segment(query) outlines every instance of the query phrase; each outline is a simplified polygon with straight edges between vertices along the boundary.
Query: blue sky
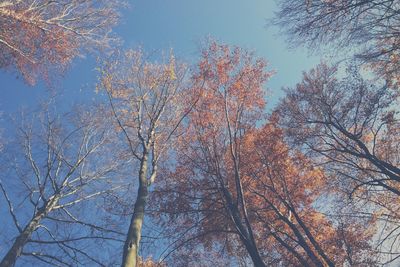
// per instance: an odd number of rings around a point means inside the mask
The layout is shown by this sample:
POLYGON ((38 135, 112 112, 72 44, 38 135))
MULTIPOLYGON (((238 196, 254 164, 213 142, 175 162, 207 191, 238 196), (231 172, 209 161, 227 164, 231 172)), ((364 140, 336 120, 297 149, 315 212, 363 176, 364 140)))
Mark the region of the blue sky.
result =
MULTIPOLYGON (((124 47, 133 47, 142 46, 146 51, 165 50, 173 49, 177 57, 192 63, 197 59, 200 44, 207 36, 228 44, 237 45, 255 51, 257 55, 263 57, 269 61, 269 69, 277 71, 275 75, 266 86, 271 91, 267 100, 273 105, 281 95, 281 87, 293 85, 300 80, 302 71, 309 69, 319 62, 319 58, 315 56, 310 56, 305 48, 288 49, 284 36, 278 34, 278 29, 274 27, 266 27, 268 19, 272 18, 275 7, 274 0, 204 0, 200 1, 190 0, 135 0, 130 2, 130 8, 122 11, 122 21, 115 31, 122 38, 124 47)), ((62 93, 63 102, 68 105, 74 102, 83 102, 95 97, 94 89, 96 80, 95 61, 93 56, 86 57, 75 60, 66 75, 58 82, 57 91, 62 93)), ((33 106, 42 98, 47 98, 46 87, 43 83, 39 83, 33 87, 28 86, 14 75, 9 73, 0 72, 2 97, 0 99, 0 110, 6 113, 17 111, 22 108, 33 106)))

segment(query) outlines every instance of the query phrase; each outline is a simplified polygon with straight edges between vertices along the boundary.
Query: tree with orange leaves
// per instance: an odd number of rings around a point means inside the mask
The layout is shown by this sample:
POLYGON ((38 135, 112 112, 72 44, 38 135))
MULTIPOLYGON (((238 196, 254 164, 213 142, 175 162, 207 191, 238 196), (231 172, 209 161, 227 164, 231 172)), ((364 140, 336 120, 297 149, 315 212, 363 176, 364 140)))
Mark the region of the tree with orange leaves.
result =
MULTIPOLYGON (((279 266, 283 265, 298 266, 333 266, 351 262, 363 265, 374 261, 365 252, 369 245, 368 241, 370 237, 366 232, 358 236, 346 234, 343 239, 341 233, 353 230, 343 226, 340 231, 333 221, 316 208, 318 201, 322 201, 322 193, 331 193, 326 187, 326 178, 323 170, 314 167, 312 162, 301 153, 291 151, 283 137, 283 131, 278 128, 276 117, 270 118, 271 122, 260 128, 256 127, 266 116, 264 112, 265 103, 263 85, 272 73, 265 71, 265 61, 253 58, 252 54, 243 49, 212 43, 203 52, 194 80, 205 77, 201 93, 202 97, 188 117, 187 128, 176 151, 177 162, 173 169, 163 169, 163 181, 158 184, 153 197, 158 200, 158 217, 166 228, 170 227, 169 235, 176 238, 165 258, 177 251, 183 253, 172 260, 176 266, 191 264, 195 255, 207 253, 206 261, 218 266, 228 264, 231 260, 238 264, 251 261, 256 266, 279 266), (344 241, 348 244, 350 253, 346 253, 344 241)), ((360 225, 355 220, 353 226, 360 225)))
MULTIPOLYGON (((370 241, 374 232, 370 229, 369 220, 355 219, 337 219, 326 215, 318 203, 327 203, 336 195, 327 188, 327 178, 321 168, 316 168, 312 161, 299 152, 293 152, 283 139, 283 132, 277 126, 273 118, 272 121, 259 129, 249 129, 240 142, 241 160, 239 166, 242 188, 247 210, 248 221, 262 262, 258 264, 250 257, 255 266, 339 266, 347 264, 354 266, 375 265, 375 255, 371 247, 370 241)), ((226 265, 233 260, 238 264, 251 253, 240 236, 240 225, 234 219, 229 210, 236 202, 231 202, 229 207, 218 181, 209 170, 210 166, 204 165, 206 161, 200 154, 186 159, 179 164, 174 171, 168 173, 154 196, 159 199, 159 212, 169 215, 164 225, 172 225, 169 235, 175 234, 176 240, 165 257, 176 251, 183 253, 172 260, 178 267, 200 259, 196 255, 208 254, 207 260, 218 266, 226 265), (219 263, 216 258, 224 259, 219 263)), ((233 165, 229 162, 229 148, 217 164, 225 168, 218 174, 226 179, 225 194, 236 196, 233 165)))
POLYGON ((358 265, 373 264, 373 253, 367 251, 370 247, 371 232, 365 229, 358 237, 351 233, 359 225, 367 222, 354 220, 351 224, 352 229, 326 216, 323 209, 319 208, 319 203, 328 204, 335 196, 327 185, 327 178, 324 172, 320 167, 316 167, 312 161, 299 152, 290 148, 285 142, 283 132, 277 125, 277 118, 275 114, 266 125, 249 133, 245 136, 243 156, 244 181, 247 185, 247 195, 252 206, 254 224, 258 232, 263 247, 276 252, 281 258, 277 257, 282 264, 293 266, 341 266, 345 264, 358 265), (347 245, 350 253, 346 253, 345 245, 347 245))
MULTIPOLYGON (((255 59, 251 53, 237 47, 232 48, 228 46, 213 42, 202 51, 202 56, 197 71, 193 77, 195 89, 199 89, 202 96, 189 117, 186 133, 182 139, 178 151, 178 164, 175 182, 165 184, 172 192, 186 185, 192 188, 187 191, 188 196, 192 190, 208 190, 211 195, 205 196, 199 204, 202 208, 211 207, 210 216, 205 216, 199 226, 205 232, 214 234, 208 236, 208 243, 226 232, 233 232, 237 234, 237 241, 242 244, 256 266, 266 266, 262 258, 262 254, 257 245, 248 213, 248 207, 244 193, 241 168, 241 138, 255 123, 263 118, 263 109, 265 104, 263 86, 265 81, 271 76, 271 72, 265 71, 266 63, 263 59, 255 59), (213 224, 219 224, 219 232, 213 228, 213 224), (222 211, 219 216, 211 216, 218 211, 222 211), (195 85, 202 83, 201 87, 195 85)), ((164 210, 173 210, 178 207, 168 201, 160 204, 164 210)))
POLYGON ((110 34, 112 28, 117 22, 118 18, 117 9, 119 5, 118 1, 75 0, 71 1, 61 0, 54 1, 48 0, 12 0, 0 2, 0 68, 19 72, 28 84, 34 84, 40 75, 43 80, 49 80, 52 73, 62 73, 75 57, 80 56, 83 52, 99 50, 109 47, 117 39, 110 34))

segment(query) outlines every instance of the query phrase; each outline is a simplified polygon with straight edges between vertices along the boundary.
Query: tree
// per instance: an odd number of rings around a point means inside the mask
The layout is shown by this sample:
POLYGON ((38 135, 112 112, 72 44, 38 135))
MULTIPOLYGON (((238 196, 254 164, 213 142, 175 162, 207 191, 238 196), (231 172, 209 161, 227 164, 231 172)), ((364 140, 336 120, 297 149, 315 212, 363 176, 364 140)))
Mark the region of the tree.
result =
POLYGON ((2 267, 14 266, 19 258, 33 261, 33 263, 54 266, 75 266, 79 264, 105 266, 101 255, 94 255, 96 241, 105 243, 118 241, 120 236, 117 230, 105 226, 100 222, 101 208, 98 196, 116 189, 110 182, 121 165, 118 161, 110 160, 103 156, 110 154, 112 132, 92 117, 93 113, 82 109, 77 113, 57 115, 54 109, 46 108, 45 109, 20 118, 22 122, 17 128, 15 137, 7 143, 1 157, 2 174, 0 180, 1 195, 9 216, 4 219, 9 219, 15 230, 8 226, 5 233, 12 241, 0 263, 2 267), (10 238, 15 233, 15 238, 10 238))
MULTIPOLYGON (((192 78, 194 86, 192 91, 196 96, 200 93, 202 97, 189 115, 186 129, 177 152, 177 166, 170 179, 162 181, 159 185, 159 192, 169 193, 160 204, 160 210, 168 214, 182 213, 186 210, 194 212, 198 210, 205 210, 198 218, 194 213, 194 218, 182 218, 183 222, 178 221, 178 225, 195 225, 189 229, 200 230, 193 234, 210 248, 214 246, 213 242, 221 238, 225 240, 224 236, 228 233, 234 234, 235 239, 228 243, 243 247, 250 257, 255 266, 266 266, 254 235, 254 230, 248 214, 249 205, 244 194, 244 187, 242 179, 242 138, 244 134, 263 118, 263 110, 265 103, 263 86, 265 81, 271 76, 271 72, 265 71, 266 63, 263 59, 255 58, 251 53, 237 47, 233 48, 212 42, 202 50, 202 56, 197 69, 192 78), (196 203, 185 204, 185 196, 196 203)), ((194 240, 193 236, 188 239, 194 240)))
MULTIPOLYGON (((313 162, 298 151, 294 151, 285 143, 283 132, 277 125, 276 118, 271 118, 270 122, 258 129, 254 128, 247 131, 240 142, 241 159, 240 164, 241 182, 247 205, 249 222, 252 228, 254 238, 261 255, 263 263, 268 266, 341 266, 347 264, 354 266, 375 265, 375 254, 371 248, 370 241, 373 234, 369 220, 344 218, 340 220, 326 215, 327 207, 335 196, 327 185, 327 178, 320 167, 315 167, 313 162)), ((185 266, 192 261, 199 264, 198 254, 207 254, 204 265, 209 265, 206 260, 217 266, 228 265, 232 258, 239 265, 247 248, 238 238, 240 234, 236 225, 229 216, 225 202, 220 190, 211 177, 212 173, 200 168, 201 154, 186 161, 179 162, 175 170, 162 174, 168 178, 158 185, 154 197, 159 199, 159 214, 164 227, 171 228, 167 235, 173 235, 175 239, 164 258, 173 253, 177 254, 173 260, 174 266, 185 266), (195 164, 191 162, 193 158, 198 159, 195 164), (216 260, 225 259, 221 263, 216 260)), ((227 183, 233 183, 232 169, 228 168, 220 173, 226 173, 227 183)), ((221 166, 231 166, 228 156, 217 163, 221 166)), ((186 155, 184 151, 179 152, 186 155)), ((229 154, 229 150, 224 153, 229 154)))
POLYGON ((358 175, 351 177, 356 184, 355 188, 371 185, 383 187, 392 193, 400 196, 398 185, 400 181, 400 174, 397 145, 399 123, 396 108, 398 94, 388 90, 386 85, 381 87, 374 85, 363 79, 356 69, 351 68, 346 78, 338 81, 336 68, 322 64, 315 69, 304 75, 303 81, 293 89, 287 90, 287 95, 278 109, 283 118, 282 122, 286 129, 288 134, 295 143, 304 146, 311 151, 316 152, 332 162, 340 164, 340 169, 335 170, 342 174, 347 169, 349 174, 358 173, 358 175))
POLYGON ((117 22, 118 18, 117 9, 119 2, 113 1, 74 0, 70 1, 62 0, 53 1, 49 0, 11 0, 0 2, 0 68, 18 71, 28 84, 34 84, 39 76, 45 80, 49 80, 52 74, 63 72, 75 57, 80 56, 83 52, 96 51, 106 48, 116 41, 115 37, 110 34, 112 28, 117 22))
POLYGON ((138 256, 143 222, 148 199, 149 189, 156 179, 159 165, 163 158, 174 145, 176 135, 179 134, 179 126, 196 102, 195 98, 191 99, 186 93, 186 66, 176 63, 172 53, 167 63, 154 63, 146 60, 145 55, 139 50, 129 50, 122 53, 118 53, 104 63, 101 72, 99 87, 107 93, 110 105, 119 130, 129 149, 130 157, 138 168, 138 173, 132 175, 132 180, 138 182, 137 195, 123 251, 123 257, 122 266, 137 266, 138 256))
MULTIPOLYGON (((398 199, 400 195, 399 143, 398 93, 389 89, 385 83, 371 82, 362 77, 354 67, 350 67, 346 77, 340 79, 336 68, 322 64, 304 75, 303 80, 294 88, 287 90, 287 94, 276 111, 281 115, 281 124, 284 128, 289 140, 294 144, 303 149, 323 166, 325 170, 333 176, 332 182, 336 188, 339 188, 350 197, 358 200, 363 212, 376 213, 371 215, 375 216, 392 226, 399 226, 398 207, 398 199)), ((396 228, 387 231, 389 236, 398 235, 396 228)), ((389 239, 383 235, 382 241, 389 239)))
POLYGON ((297 266, 342 266, 347 264, 361 266, 374 263, 374 254, 371 249, 369 242, 373 232, 368 230, 370 221, 353 219, 351 222, 346 218, 339 222, 337 219, 326 215, 336 196, 329 186, 328 180, 322 168, 316 166, 313 161, 300 152, 290 148, 284 140, 284 133, 277 125, 278 117, 274 115, 267 124, 262 127, 246 134, 243 144, 243 167, 245 175, 244 183, 247 184, 247 196, 251 205, 252 220, 263 248, 269 251, 273 256, 274 261, 284 265, 297 266), (361 227, 357 235, 353 232, 361 227))
POLYGON ((399 86, 399 74, 400 30, 399 26, 400 18, 400 7, 396 1, 392 0, 383 0, 379 1, 365 0, 350 0, 346 1, 338 0, 306 0, 302 1, 290 0, 282 0, 278 1, 279 11, 276 15, 275 23, 282 27, 286 32, 293 43, 305 43, 314 48, 320 46, 332 45, 340 49, 351 48, 354 50, 354 45, 361 49, 356 50, 357 56, 364 61, 371 63, 372 67, 382 76, 386 77, 393 85, 399 86))

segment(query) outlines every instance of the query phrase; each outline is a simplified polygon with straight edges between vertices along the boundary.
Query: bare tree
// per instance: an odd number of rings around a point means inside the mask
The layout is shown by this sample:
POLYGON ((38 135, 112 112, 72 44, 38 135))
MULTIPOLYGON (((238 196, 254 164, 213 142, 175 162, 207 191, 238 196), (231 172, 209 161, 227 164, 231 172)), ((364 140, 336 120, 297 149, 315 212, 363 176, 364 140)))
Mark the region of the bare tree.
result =
POLYGON ((129 50, 125 52, 116 53, 114 57, 105 62, 101 71, 99 89, 104 89, 107 94, 111 108, 121 134, 126 141, 130 155, 138 168, 138 173, 132 176, 133 182, 138 182, 137 194, 129 228, 124 246, 122 266, 137 266, 139 248, 144 217, 148 199, 149 189, 156 179, 158 166, 168 151, 174 144, 176 135, 179 134, 179 126, 196 102, 195 98, 190 99, 186 93, 185 86, 186 81, 185 76, 187 69, 183 64, 177 64, 172 53, 166 63, 154 63, 146 59, 142 51, 129 50))
POLYGON ((118 18, 117 9, 120 3, 115 0, 110 1, 78 0, 69 1, 65 0, 12 0, 0 2, 0 68, 18 70, 29 84, 34 84, 39 75, 45 80, 50 80, 50 75, 64 70, 75 57, 80 56, 83 52, 94 51, 109 47, 117 40, 111 33, 112 28, 117 22, 118 18))
POLYGON ((370 63, 372 67, 376 69, 380 75, 384 76, 394 84, 398 85, 400 72, 398 67, 399 63, 400 41, 400 5, 398 1, 392 0, 330 0, 326 1, 322 0, 278 0, 279 10, 276 15, 275 23, 282 27, 286 32, 293 43, 298 44, 302 44, 306 43, 313 48, 332 45, 337 48, 344 49, 355 49, 359 58, 370 63))
POLYGON ((9 218, 15 230, 8 228, 7 235, 16 234, 11 240, 10 246, 0 263, 1 267, 14 266, 19 257, 50 266, 105 265, 99 257, 105 256, 96 252, 96 242, 102 243, 121 241, 119 232, 111 227, 105 227, 100 221, 101 209, 99 196, 116 189, 112 182, 116 170, 121 167, 119 161, 109 159, 108 156, 111 152, 112 131, 98 120, 93 119, 93 113, 82 109, 77 113, 58 115, 54 109, 45 108, 44 110, 22 117, 22 124, 17 128, 15 138, 9 141, 2 156, 2 172, 0 183, 3 202, 8 208, 9 218))

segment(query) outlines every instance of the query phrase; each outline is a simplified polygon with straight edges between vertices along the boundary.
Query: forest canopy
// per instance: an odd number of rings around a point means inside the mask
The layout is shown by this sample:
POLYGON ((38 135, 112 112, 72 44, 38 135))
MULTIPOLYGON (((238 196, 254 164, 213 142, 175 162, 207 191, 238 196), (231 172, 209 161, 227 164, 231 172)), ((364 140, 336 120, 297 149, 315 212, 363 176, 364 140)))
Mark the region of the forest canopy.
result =
POLYGON ((398 266, 400 262, 400 158, 399 77, 400 3, 392 0, 279 0, 272 4, 227 2, 224 8, 231 13, 214 17, 217 6, 206 1, 192 10, 184 3, 170 3, 160 8, 141 2, 78 0, 0 0, 0 68, 4 101, 0 100, 0 267, 35 266, 119 266, 127 267, 152 266, 312 266, 398 266), (164 45, 163 40, 175 40, 175 45, 154 50, 147 42, 136 46, 133 35, 149 37, 152 43, 164 45), (250 48, 252 44, 262 42, 255 36, 266 35, 270 43, 282 42, 265 50, 250 48), (246 27, 253 17, 261 29, 264 21, 281 32, 274 36, 267 30, 246 27), (302 47, 318 57, 316 62, 307 67, 301 52, 302 47), (190 48, 184 46, 187 31, 201 36, 201 42, 191 41, 190 48), (132 17, 141 17, 143 23, 131 24, 132 17), (183 50, 196 47, 196 52, 186 56, 183 50), (203 28, 209 34, 221 30, 223 34, 203 35, 203 28), (231 32, 237 39, 222 38, 231 32), (270 15, 260 7, 267 7, 273 11, 270 15), (39 97, 29 97, 34 91, 39 97))

